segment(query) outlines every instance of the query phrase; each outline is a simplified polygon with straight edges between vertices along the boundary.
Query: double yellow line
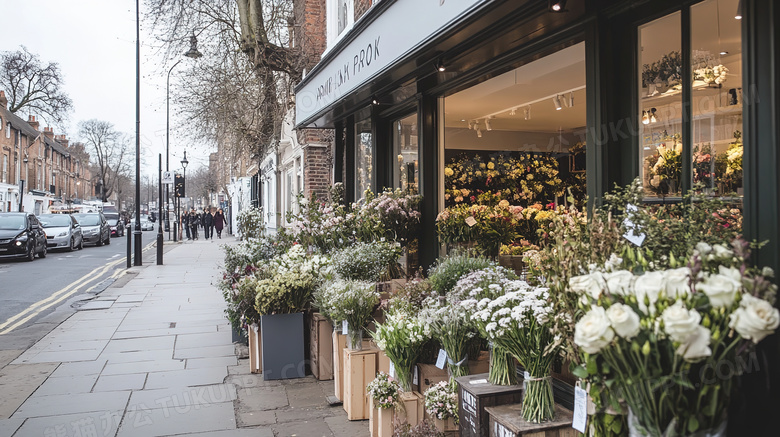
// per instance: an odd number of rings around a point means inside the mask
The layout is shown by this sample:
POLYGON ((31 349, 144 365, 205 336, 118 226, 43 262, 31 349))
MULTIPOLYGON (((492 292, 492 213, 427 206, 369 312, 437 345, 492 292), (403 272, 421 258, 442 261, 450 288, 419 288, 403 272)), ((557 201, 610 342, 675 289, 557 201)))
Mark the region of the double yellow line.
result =
MULTIPOLYGON (((118 265, 126 262, 126 258, 122 257, 114 261, 110 262, 103 266, 97 268, 46 298, 32 304, 24 310, 10 318, 0 325, 0 335, 6 334, 21 326, 47 309, 55 305, 60 303, 77 292, 83 287, 94 281, 98 280, 112 268, 118 265)), ((118 269, 106 279, 114 278, 126 270, 118 269)), ((89 292, 95 289, 100 283, 99 281, 84 292, 89 292)), ((152 243, 143 248, 143 252, 148 250, 156 244, 152 243)))

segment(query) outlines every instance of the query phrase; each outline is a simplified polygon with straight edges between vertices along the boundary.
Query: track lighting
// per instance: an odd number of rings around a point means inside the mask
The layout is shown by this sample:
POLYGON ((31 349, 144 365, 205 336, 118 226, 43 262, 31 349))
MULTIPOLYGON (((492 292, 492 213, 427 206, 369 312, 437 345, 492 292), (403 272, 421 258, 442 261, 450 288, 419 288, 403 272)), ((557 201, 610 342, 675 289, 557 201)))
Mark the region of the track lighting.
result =
POLYGON ((565 8, 567 1, 565 0, 549 0, 548 5, 549 3, 549 10, 553 12, 565 12, 565 8))
POLYGON ((574 103, 573 90, 570 94, 568 103, 568 107, 574 107, 574 103))
POLYGON ((642 120, 642 124, 647 125, 651 122, 650 121, 648 114, 648 111, 643 110, 642 120))
POLYGON ((492 131, 491 120, 491 118, 487 118, 485 121, 486 129, 488 131, 492 131))
POLYGON ((516 114, 516 109, 518 108, 512 108, 509 113, 510 116, 515 116, 516 114))
POLYGON ((559 111, 562 109, 562 105, 560 95, 555 95, 557 96, 553 97, 553 101, 555 106, 555 109, 559 111))
POLYGON ((438 72, 442 72, 446 71, 446 68, 444 64, 441 60, 440 60, 436 62, 436 69, 438 72))
POLYGON ((477 131, 477 137, 480 138, 482 137, 482 131, 478 126, 477 131))
POLYGON ((723 50, 725 51, 721 51, 720 54, 722 56, 724 56, 728 54, 730 52, 723 50))
POLYGON ((526 120, 530 120, 531 116, 530 111, 530 106, 528 106, 528 107, 524 109, 524 119, 526 120))
POLYGON ((469 130, 473 130, 474 128, 474 121, 472 120, 471 119, 468 123, 468 128, 469 130))
POLYGON ((656 116, 656 108, 652 108, 650 111, 650 123, 656 123, 658 120, 656 116))
POLYGON ((738 7, 735 15, 735 19, 740 20, 742 19, 742 0, 739 0, 738 7))

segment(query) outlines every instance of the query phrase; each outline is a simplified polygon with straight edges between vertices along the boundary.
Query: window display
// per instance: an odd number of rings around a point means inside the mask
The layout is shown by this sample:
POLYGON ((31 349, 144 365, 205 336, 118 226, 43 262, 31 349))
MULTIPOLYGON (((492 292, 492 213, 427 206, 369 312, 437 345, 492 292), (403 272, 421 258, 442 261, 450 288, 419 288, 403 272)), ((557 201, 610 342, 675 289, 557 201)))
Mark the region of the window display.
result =
POLYGON ((397 161, 393 172, 394 182, 394 186, 410 194, 417 194, 419 189, 419 154, 417 120, 417 115, 416 113, 393 122, 393 139, 394 155, 397 161))
POLYGON ((364 197, 366 190, 373 190, 374 171, 373 162, 373 153, 374 145, 370 118, 356 123, 355 136, 355 199, 360 199, 364 197))

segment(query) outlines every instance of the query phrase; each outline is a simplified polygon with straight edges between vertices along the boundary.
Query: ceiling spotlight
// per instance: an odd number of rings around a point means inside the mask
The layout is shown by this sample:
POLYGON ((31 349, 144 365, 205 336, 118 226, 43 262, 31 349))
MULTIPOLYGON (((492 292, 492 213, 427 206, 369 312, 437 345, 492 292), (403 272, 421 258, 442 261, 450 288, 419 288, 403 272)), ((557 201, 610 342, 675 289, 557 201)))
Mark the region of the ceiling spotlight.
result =
POLYGON ((518 108, 512 108, 509 113, 510 116, 512 116, 516 115, 516 109, 518 108))
POLYGON ((372 98, 372 104, 377 105, 379 104, 378 100, 376 98, 372 98))
POLYGON ((549 0, 549 10, 553 12, 565 12, 566 0, 549 0))
POLYGON ((650 111, 650 123, 657 123, 658 120, 656 116, 656 108, 652 108, 650 111))
POLYGON ((573 92, 570 92, 569 100, 568 103, 568 107, 574 107, 574 101, 573 92))
POLYGON ((642 122, 642 124, 647 125, 650 123, 649 114, 648 116, 648 111, 644 111, 643 109, 642 122))
POLYGON ((437 71, 442 72, 446 71, 446 68, 444 64, 440 60, 436 62, 436 67, 437 71))
POLYGON ((559 111, 562 109, 561 98, 560 100, 560 95, 555 95, 557 96, 553 97, 553 101, 555 106, 555 109, 559 111))
POLYGON ((474 129, 474 121, 472 120, 471 119, 468 123, 468 129, 470 130, 474 129))
POLYGON ((720 52, 720 55, 723 56, 727 55, 729 52, 724 50, 720 52))
POLYGON ((477 137, 480 138, 482 137, 482 130, 479 128, 477 128, 477 137))
POLYGON ((530 111, 530 106, 524 109, 524 120, 530 120, 531 116, 530 111))
POLYGON ((738 7, 735 15, 735 19, 740 20, 742 19, 742 0, 739 0, 738 7))
POLYGON ((491 120, 491 118, 487 118, 485 121, 486 129, 488 131, 492 131, 491 120))

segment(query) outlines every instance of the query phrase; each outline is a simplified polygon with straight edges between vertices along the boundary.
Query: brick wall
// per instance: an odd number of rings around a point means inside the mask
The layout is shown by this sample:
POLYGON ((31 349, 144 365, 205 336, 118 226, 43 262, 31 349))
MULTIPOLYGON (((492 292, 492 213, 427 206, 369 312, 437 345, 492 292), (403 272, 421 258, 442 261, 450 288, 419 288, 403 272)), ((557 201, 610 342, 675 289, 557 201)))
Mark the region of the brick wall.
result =
POLYGON ((318 199, 327 199, 330 185, 332 185, 331 176, 331 159, 330 146, 317 146, 308 146, 304 151, 304 192, 308 199, 314 193, 318 199))
POLYGON ((295 20, 295 46, 300 48, 307 54, 310 59, 306 69, 310 70, 319 60, 321 55, 325 50, 327 41, 326 34, 326 0, 294 0, 294 7, 293 11, 295 20))
POLYGON ((367 10, 372 6, 373 0, 354 0, 354 21, 357 22, 360 17, 365 14, 367 10))

